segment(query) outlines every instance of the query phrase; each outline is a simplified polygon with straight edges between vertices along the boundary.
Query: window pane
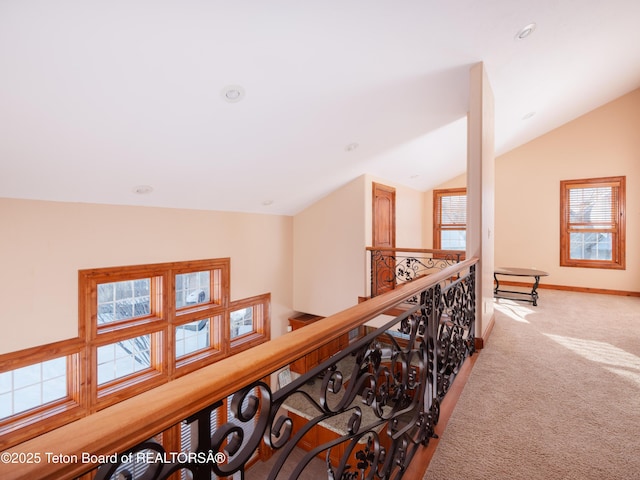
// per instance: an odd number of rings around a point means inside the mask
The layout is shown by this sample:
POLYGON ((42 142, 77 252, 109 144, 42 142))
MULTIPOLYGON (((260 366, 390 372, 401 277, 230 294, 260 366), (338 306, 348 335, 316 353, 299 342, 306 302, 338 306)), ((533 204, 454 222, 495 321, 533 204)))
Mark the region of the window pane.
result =
POLYGON ((441 249, 448 250, 466 250, 466 230, 445 230, 441 232, 441 249))
POLYGON ((465 188, 434 190, 434 233, 433 244, 435 249, 456 250, 466 250, 466 245, 467 197, 465 188))
POLYGON ((0 373, 0 394, 6 393, 11 391, 12 387, 12 372, 8 371, 9 372, 4 372, 0 373))
POLYGON ((17 389, 32 385, 38 383, 42 382, 41 369, 41 364, 36 364, 20 368, 13 371, 14 376, 13 380, 14 384, 14 388, 17 389))
POLYGON ((210 346, 210 337, 211 319, 199 320, 176 327, 175 331, 176 339, 176 359, 197 351, 202 350, 210 346))
POLYGON ((235 338, 244 334, 252 332, 254 330, 253 321, 253 307, 248 307, 243 309, 234 311, 230 313, 231 339, 235 338))
POLYGON ((32 385, 22 388, 14 390, 14 409, 15 413, 25 411, 43 404, 39 385, 32 385))
POLYGON ((626 178, 621 176, 561 181, 561 220, 560 239, 561 249, 560 266, 625 269, 625 204, 626 178))
POLYGON ((67 387, 67 365, 66 356, 27 366, 0 374, 0 418, 5 418, 45 404, 53 401, 63 399, 68 396, 67 387))
POLYGON ((146 316, 151 313, 150 292, 151 278, 110 283, 102 284, 98 285, 98 325, 112 322, 132 319, 146 316))
POLYGON ((97 351, 98 361, 98 385, 127 376, 140 371, 150 368, 151 364, 151 335, 146 335, 135 338, 124 340, 114 344, 98 347, 97 351))
POLYGON ((65 377, 59 377, 43 382, 42 397, 43 403, 47 403, 58 399, 63 398, 67 395, 67 386, 65 377))
POLYGON ((570 190, 570 223, 604 223, 609 226, 612 221, 612 187, 595 187, 593 188, 574 188, 570 190))
POLYGON ((441 197, 441 225, 453 225, 466 224, 466 195, 447 195, 441 197))
POLYGON ((12 401, 12 397, 11 393, 7 393, 3 394, 0 394, 0 419, 7 418, 13 414, 12 401))
POLYGON ((612 260, 612 234, 608 233, 602 233, 591 232, 587 233, 571 233, 570 238, 570 259, 597 260, 612 260))
POLYGON ((55 379, 65 375, 66 367, 66 358, 62 357, 61 358, 50 360, 42 363, 42 376, 44 380, 55 379))
POLYGON ((210 289, 210 270, 176 275, 175 279, 176 289, 176 308, 180 308, 205 303, 209 303, 211 298, 210 289))

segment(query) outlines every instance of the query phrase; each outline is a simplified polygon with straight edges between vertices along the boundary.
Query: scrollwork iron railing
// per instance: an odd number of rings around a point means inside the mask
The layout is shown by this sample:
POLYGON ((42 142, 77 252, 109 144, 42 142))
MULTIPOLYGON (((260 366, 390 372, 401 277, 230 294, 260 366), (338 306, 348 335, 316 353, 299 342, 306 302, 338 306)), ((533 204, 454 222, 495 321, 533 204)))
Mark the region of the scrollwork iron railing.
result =
POLYGON ((8 458, 41 460, 33 463, 5 463, 2 468, 2 480, 57 479, 117 479, 156 480, 242 478, 330 478, 337 479, 402 478, 419 448, 429 442, 438 420, 440 403, 467 356, 474 351, 476 257, 410 282, 298 330, 219 361, 3 451, 8 458), (293 361, 312 354, 357 328, 364 330, 367 322, 395 309, 401 314, 367 334, 301 377, 281 382, 280 389, 271 388, 269 379, 293 361), (320 456, 321 474, 310 474, 307 469, 318 465, 315 456, 320 456), (405 300, 417 296, 418 302, 408 306, 405 300), (270 452, 275 452, 268 462, 251 463, 268 458, 270 452))
MULTIPOLYGON (((424 249, 405 249, 369 247, 371 270, 371 296, 376 296, 394 288, 398 285, 441 270, 464 260, 465 253, 461 251, 424 249)), ((418 300, 414 298, 410 303, 414 303, 418 300)))
POLYGON ((251 479, 251 469, 245 470, 247 463, 261 443, 278 452, 268 479, 282 478, 283 467, 313 429, 325 428, 334 435, 313 445, 296 462, 287 478, 305 478, 305 469, 318 454, 326 458, 328 479, 400 479, 419 447, 428 444, 438 420, 440 404, 466 357, 474 353, 475 289, 475 263, 464 269, 416 294, 418 301, 399 316, 371 332, 314 369, 274 391, 264 381, 256 381, 239 389, 231 398, 229 410, 235 419, 213 429, 211 419, 218 409, 225 408, 220 401, 184 420, 185 429, 197 424, 189 451, 173 457, 158 442, 145 442, 99 467, 96 479, 132 478, 136 457, 144 461, 143 479, 164 480, 181 471, 182 478, 207 479, 236 475, 251 479), (301 426, 294 426, 294 414, 307 421, 301 426), (221 451, 226 461, 218 462, 221 451))

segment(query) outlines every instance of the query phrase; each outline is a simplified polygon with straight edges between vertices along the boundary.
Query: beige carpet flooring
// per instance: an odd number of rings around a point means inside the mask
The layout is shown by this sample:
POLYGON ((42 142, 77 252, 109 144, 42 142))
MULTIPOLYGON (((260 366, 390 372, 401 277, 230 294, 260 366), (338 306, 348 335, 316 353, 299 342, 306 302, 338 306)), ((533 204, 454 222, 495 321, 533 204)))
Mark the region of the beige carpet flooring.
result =
POLYGON ((518 479, 535 480, 640 479, 640 298, 541 290, 538 307, 507 300, 497 300, 495 327, 484 350, 482 350, 423 479, 431 480, 518 479))

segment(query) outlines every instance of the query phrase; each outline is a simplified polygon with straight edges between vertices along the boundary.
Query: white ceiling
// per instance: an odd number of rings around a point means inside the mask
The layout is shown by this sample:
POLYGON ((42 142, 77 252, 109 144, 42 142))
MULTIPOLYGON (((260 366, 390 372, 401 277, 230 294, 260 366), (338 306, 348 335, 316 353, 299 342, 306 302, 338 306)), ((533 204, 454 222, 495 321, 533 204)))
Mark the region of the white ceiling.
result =
POLYGON ((364 172, 423 191, 464 172, 466 153, 466 120, 469 66, 484 61, 495 96, 497 154, 501 154, 640 86, 640 0, 402 0, 268 0, 0 0, 0 197, 255 212, 292 215, 364 172), (225 103, 220 92, 228 84, 241 84, 247 95, 238 103, 225 103), (533 21, 538 25, 533 35, 520 42, 513 38, 520 29, 533 21), (132 192, 137 185, 152 185, 153 192, 142 196, 132 192), (353 151, 344 150, 352 142, 360 145, 353 151), (537 112, 531 119, 522 120, 527 112, 537 112))

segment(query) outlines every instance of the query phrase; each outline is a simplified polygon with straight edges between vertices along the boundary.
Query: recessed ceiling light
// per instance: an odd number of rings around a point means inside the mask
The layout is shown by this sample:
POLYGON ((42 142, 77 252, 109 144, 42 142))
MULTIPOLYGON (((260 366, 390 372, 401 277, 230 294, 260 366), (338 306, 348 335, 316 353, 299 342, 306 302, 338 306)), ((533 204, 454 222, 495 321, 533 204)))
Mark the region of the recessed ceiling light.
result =
POLYGON ((351 143, 345 146, 345 151, 350 152, 356 150, 359 146, 359 144, 357 143, 351 143))
POLYGON ((536 113, 537 112, 532 111, 527 113, 522 117, 522 120, 527 120, 533 117, 536 113))
POLYGON ((522 40, 528 37, 534 32, 536 28, 536 24, 535 23, 531 23, 519 30, 515 37, 516 40, 522 40))
POLYGON ((274 202, 274 201, 270 199, 268 200, 264 200, 262 203, 263 206, 269 206, 273 204, 274 202))
POLYGON ((418 174, 414 174, 409 177, 412 179, 416 179, 420 177, 420 175, 418 174))
POLYGON ((224 100, 230 103, 236 103, 242 100, 245 96, 245 92, 243 87, 239 85, 228 85, 222 89, 221 94, 224 100))
POLYGON ((142 195, 151 193, 153 191, 153 187, 152 187, 148 185, 141 185, 137 186, 134 186, 132 190, 134 193, 142 195))

